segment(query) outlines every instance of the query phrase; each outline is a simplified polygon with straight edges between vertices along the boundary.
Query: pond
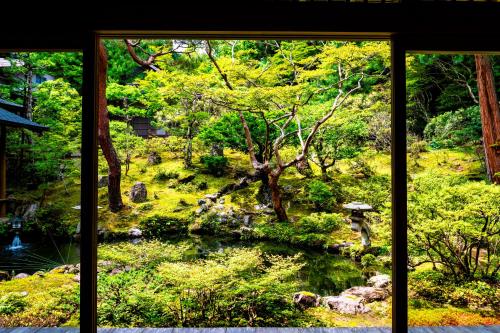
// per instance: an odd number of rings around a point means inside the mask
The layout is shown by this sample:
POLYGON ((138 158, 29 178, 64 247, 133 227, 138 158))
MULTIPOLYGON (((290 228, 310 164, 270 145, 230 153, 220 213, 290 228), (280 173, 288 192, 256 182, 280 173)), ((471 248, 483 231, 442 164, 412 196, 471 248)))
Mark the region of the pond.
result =
MULTIPOLYGON (((301 289, 317 293, 321 295, 333 295, 355 285, 365 285, 365 280, 358 264, 347 258, 316 250, 297 248, 289 245, 263 241, 258 242, 244 241, 237 241, 230 239, 223 239, 212 237, 191 237, 187 239, 170 239, 164 241, 173 244, 181 242, 189 245, 184 254, 184 260, 189 261, 207 257, 210 253, 223 251, 227 248, 259 248, 263 253, 286 256, 290 256, 300 253, 305 264, 298 277, 300 281, 301 289)), ((14 250, 10 249, 12 243, 5 243, 0 253, 0 270, 17 273, 33 273, 40 270, 49 270, 59 265, 79 262, 79 244, 72 242, 59 244, 48 239, 43 242, 23 242, 22 247, 14 250)))
POLYGON ((79 244, 74 242, 63 242, 49 238, 47 238, 42 241, 24 235, 10 235, 11 241, 3 239, 0 245, 0 271, 5 271, 11 274, 26 273, 31 274, 38 271, 46 271, 61 265, 78 263, 80 259, 80 251, 79 244))

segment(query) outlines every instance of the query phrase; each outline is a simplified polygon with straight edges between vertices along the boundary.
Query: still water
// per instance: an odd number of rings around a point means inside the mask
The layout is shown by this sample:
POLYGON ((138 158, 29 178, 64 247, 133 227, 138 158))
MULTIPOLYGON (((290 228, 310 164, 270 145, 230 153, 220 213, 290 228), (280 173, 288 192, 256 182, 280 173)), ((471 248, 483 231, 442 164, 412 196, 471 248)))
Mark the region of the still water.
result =
MULTIPOLYGON (((264 253, 286 256, 290 256, 300 253, 305 264, 298 277, 302 289, 324 295, 336 294, 352 286, 365 284, 365 280, 358 264, 344 257, 315 250, 297 248, 288 245, 276 244, 272 242, 257 242, 228 240, 211 237, 192 237, 187 239, 177 240, 172 239, 164 241, 173 244, 180 242, 185 245, 187 240, 189 247, 184 254, 184 260, 188 261, 206 257, 210 253, 223 251, 227 248, 258 248, 264 253)), ((74 242, 58 243, 49 239, 42 242, 22 241, 21 234, 22 247, 15 249, 11 249, 11 242, 0 245, 0 270, 15 274, 22 273, 30 274, 41 270, 45 271, 64 264, 72 264, 80 262, 79 244, 74 242)))

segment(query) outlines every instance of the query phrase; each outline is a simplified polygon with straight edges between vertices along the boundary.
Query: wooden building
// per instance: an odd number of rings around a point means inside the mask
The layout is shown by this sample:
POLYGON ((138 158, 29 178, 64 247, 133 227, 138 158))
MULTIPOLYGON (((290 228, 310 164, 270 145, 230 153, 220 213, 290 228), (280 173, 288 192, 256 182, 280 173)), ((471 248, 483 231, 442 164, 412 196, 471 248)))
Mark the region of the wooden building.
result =
POLYGON ((8 111, 8 110, 21 112, 23 108, 22 106, 2 99, 0 99, 0 217, 5 217, 6 213, 6 205, 7 199, 6 195, 7 191, 7 174, 6 151, 6 137, 7 127, 22 128, 37 132, 42 132, 48 130, 48 127, 36 123, 30 120, 17 115, 18 114, 8 111))
POLYGON ((164 137, 168 136, 167 132, 163 129, 157 128, 152 125, 150 119, 145 117, 133 117, 130 123, 136 135, 144 138, 157 137, 164 137))

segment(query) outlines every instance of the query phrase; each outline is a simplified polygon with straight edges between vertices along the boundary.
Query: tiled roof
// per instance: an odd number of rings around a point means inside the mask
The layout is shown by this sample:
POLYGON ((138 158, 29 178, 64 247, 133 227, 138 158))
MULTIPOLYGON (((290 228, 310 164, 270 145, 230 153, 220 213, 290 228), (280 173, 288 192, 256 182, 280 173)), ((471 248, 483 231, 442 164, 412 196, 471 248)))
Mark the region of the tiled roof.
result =
POLYGON ((45 126, 36 123, 25 118, 19 116, 0 107, 0 125, 3 125, 11 127, 19 127, 28 129, 34 131, 39 131, 37 132, 48 130, 49 128, 45 126))
POLYGON ((23 106, 13 102, 11 102, 7 100, 0 98, 0 106, 8 106, 16 108, 20 110, 24 107, 23 106))

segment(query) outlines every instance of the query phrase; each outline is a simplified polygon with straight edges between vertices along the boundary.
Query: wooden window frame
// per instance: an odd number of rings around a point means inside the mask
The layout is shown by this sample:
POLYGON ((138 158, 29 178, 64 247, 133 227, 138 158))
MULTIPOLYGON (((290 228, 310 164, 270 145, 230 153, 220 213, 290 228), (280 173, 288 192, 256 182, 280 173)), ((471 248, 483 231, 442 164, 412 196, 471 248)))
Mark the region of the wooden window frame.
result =
MULTIPOLYGON (((126 37, 218 39, 224 38, 259 39, 304 39, 385 40, 391 42, 391 68, 392 74, 391 125, 392 145, 391 149, 392 245, 392 273, 393 279, 392 332, 403 333, 408 332, 407 249, 406 83, 405 55, 409 52, 438 53, 500 53, 500 44, 492 45, 492 41, 500 41, 500 32, 491 27, 498 21, 487 22, 492 19, 500 17, 500 4, 471 4, 427 3, 417 7, 411 7, 412 1, 407 0, 403 3, 382 5, 305 3, 285 4, 267 5, 271 13, 259 17, 276 18, 275 24, 257 20, 252 16, 260 16, 250 10, 240 18, 232 18, 220 24, 227 16, 229 9, 224 10, 208 20, 202 9, 191 21, 180 20, 164 23, 152 23, 143 16, 129 22, 118 14, 112 19, 105 15, 90 22, 81 28, 65 30, 55 27, 25 35, 26 30, 12 30, 10 34, 0 35, 0 50, 11 51, 79 51, 83 52, 81 196, 81 237, 80 332, 97 333, 97 170, 98 158, 97 123, 97 86, 96 63, 99 38, 122 38, 126 37), (326 10, 332 10, 332 22, 309 18, 299 22, 293 19, 307 17, 308 13, 317 14, 323 18, 328 17, 326 10), (361 18, 359 22, 335 13, 335 8, 353 13, 361 18), (413 17, 430 17, 431 24, 411 21, 413 17), (216 31, 205 29, 209 27, 219 27, 216 31), (464 27, 464 18, 470 19, 464 27), (186 30, 187 26, 198 30, 186 30), (44 40, 39 36, 51 36, 44 40)), ((161 19, 161 13, 147 13, 157 19, 161 19)))

